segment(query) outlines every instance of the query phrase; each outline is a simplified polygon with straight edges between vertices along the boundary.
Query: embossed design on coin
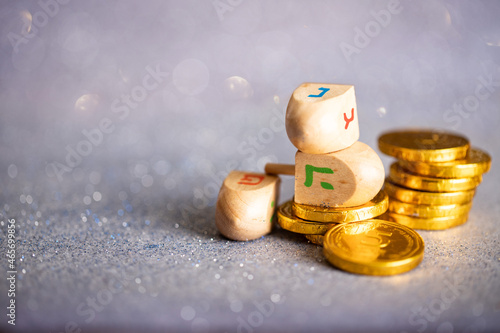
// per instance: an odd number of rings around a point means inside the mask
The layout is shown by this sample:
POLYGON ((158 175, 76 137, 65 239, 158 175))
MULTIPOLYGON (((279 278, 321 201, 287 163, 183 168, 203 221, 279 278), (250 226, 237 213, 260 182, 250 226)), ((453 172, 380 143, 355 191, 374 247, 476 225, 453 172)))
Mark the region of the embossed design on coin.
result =
POLYGON ((325 234, 323 242, 325 256, 331 264, 343 270, 358 274, 375 275, 394 275, 409 271, 414 268, 422 261, 424 253, 424 242, 418 233, 408 227, 392 222, 372 219, 371 220, 342 224, 332 228, 325 234))
POLYGON ((384 153, 391 156, 408 161, 427 162, 445 162, 465 158, 469 147, 469 140, 466 138, 457 134, 428 130, 408 130, 406 131, 396 131, 386 133, 379 137, 378 141, 380 150, 384 153))

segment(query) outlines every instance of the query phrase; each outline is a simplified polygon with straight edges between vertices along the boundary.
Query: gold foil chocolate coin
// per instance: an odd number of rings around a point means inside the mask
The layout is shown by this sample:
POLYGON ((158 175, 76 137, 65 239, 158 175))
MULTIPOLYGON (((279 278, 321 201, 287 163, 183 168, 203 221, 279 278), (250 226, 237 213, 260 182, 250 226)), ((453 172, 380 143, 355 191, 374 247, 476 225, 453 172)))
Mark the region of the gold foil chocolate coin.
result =
POLYGON ((406 272, 414 268, 422 261, 424 254, 424 241, 418 233, 411 229, 398 223, 376 219, 336 225, 325 234, 323 244, 325 257, 333 265, 343 270, 353 273, 371 275, 393 275, 406 272))
POLYGON ((460 191, 452 192, 430 192, 408 189, 391 183, 386 180, 384 187, 384 189, 391 199, 393 198, 403 202, 416 204, 437 205, 462 204, 472 201, 475 194, 475 190, 460 191))
POLYGON ((305 237, 312 243, 321 246, 323 246, 323 242, 324 236, 322 235, 305 235, 305 237))
POLYGON ((404 215, 423 218, 445 217, 448 216, 460 216, 458 215, 468 214, 472 205, 472 202, 467 203, 463 204, 441 205, 428 205, 407 203, 396 200, 391 198, 389 205, 388 212, 404 215))
POLYGON ((470 178, 439 178, 427 177, 413 174, 404 170, 397 163, 393 163, 390 168, 388 180, 391 182, 408 188, 432 192, 443 192, 464 191, 474 189, 482 182, 482 176, 478 176, 470 178))
POLYGON ((435 163, 412 162, 401 160, 398 164, 405 169, 413 173, 425 176, 443 178, 467 178, 479 176, 489 171, 491 166, 491 158, 489 154, 477 148, 471 148, 468 153, 465 159, 461 159, 447 162, 435 163))
POLYGON ((335 223, 329 223, 309 221, 304 220, 297 217, 292 214, 292 201, 288 201, 279 207, 277 213, 277 220, 279 225, 284 229, 295 233, 304 234, 312 234, 316 235, 318 234, 322 235, 328 231, 331 228, 337 224, 335 223))
POLYGON ((380 150, 384 153, 391 156, 408 161, 429 162, 445 162, 465 158, 469 147, 469 140, 461 135, 438 131, 428 130, 404 130, 402 131, 395 131, 386 133, 380 136, 378 141, 380 150))
POLYGON ((374 198, 367 203, 363 205, 352 207, 331 207, 327 208, 325 207, 300 204, 294 202, 292 206, 293 212, 296 216, 305 220, 332 223, 344 223, 364 220, 376 217, 384 213, 387 209, 389 200, 387 195, 382 189, 374 198))
POLYGON ((427 230, 442 230, 447 229, 461 225, 468 221, 468 214, 465 214, 457 216, 452 216, 429 218, 422 218, 410 216, 402 215, 388 212, 382 216, 390 220, 414 229, 427 230))

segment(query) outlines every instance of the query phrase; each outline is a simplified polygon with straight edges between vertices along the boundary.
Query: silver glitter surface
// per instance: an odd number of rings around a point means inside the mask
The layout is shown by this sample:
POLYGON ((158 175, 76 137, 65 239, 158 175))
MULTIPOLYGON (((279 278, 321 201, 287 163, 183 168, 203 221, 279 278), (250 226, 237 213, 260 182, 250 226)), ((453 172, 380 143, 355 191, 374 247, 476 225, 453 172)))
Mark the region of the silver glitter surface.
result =
MULTIPOLYGON (((27 332, 322 332, 500 332, 499 168, 500 116, 500 4, 492 1, 251 1, 247 0, 171 1, 42 1, 3 1, 0 7, 0 245, 0 331, 27 332), (391 128, 423 126, 457 131, 469 137, 473 145, 490 152, 494 164, 476 193, 469 221, 463 226, 439 232, 419 232, 426 242, 425 259, 414 271, 391 277, 358 276, 337 270, 326 263, 321 249, 301 237, 277 228, 270 234, 252 242, 234 242, 221 237, 214 225, 214 207, 221 183, 231 169, 261 171, 267 162, 293 163, 295 150, 285 134, 284 115, 291 92, 305 81, 355 84, 361 133, 360 140, 375 148, 378 135, 391 128), (8 324, 8 230, 9 219, 16 220, 16 326, 8 324)), ((293 178, 283 177, 281 202, 293 197, 293 178)), ((382 156, 386 168, 391 159, 382 156)))

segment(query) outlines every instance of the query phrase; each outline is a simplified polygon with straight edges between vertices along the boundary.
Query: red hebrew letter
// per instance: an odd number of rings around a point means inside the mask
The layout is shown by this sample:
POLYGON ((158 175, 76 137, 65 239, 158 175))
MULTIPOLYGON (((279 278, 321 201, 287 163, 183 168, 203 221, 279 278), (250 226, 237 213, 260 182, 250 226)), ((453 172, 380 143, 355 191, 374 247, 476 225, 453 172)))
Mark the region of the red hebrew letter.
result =
POLYGON ((242 177, 238 183, 238 184, 247 185, 257 185, 261 183, 264 179, 266 177, 262 175, 246 174, 245 174, 243 178, 242 177))

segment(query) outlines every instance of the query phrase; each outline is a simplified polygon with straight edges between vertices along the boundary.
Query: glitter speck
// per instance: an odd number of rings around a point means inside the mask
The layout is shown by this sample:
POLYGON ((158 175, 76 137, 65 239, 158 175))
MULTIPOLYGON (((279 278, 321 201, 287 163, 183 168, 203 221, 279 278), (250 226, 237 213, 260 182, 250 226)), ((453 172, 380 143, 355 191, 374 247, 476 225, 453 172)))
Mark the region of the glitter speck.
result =
POLYGON ((172 76, 174 86, 183 94, 193 96, 202 93, 208 85, 210 75, 208 67, 201 61, 197 59, 185 59, 175 67, 172 76))
POLYGON ((190 321, 195 318, 196 314, 195 310, 190 306, 184 306, 181 310, 181 318, 187 321, 190 321))
POLYGON ((32 24, 32 15, 29 11, 23 10, 19 12, 19 15, 23 23, 23 28, 20 32, 24 35, 29 33, 31 32, 32 24))
POLYGON ((96 110, 99 103, 99 95, 95 94, 85 94, 80 97, 77 100, 74 107, 76 111, 81 112, 92 112, 96 110))
POLYGON ((93 199, 97 202, 101 200, 102 199, 102 195, 101 193, 96 191, 96 192, 93 193, 93 199))
POLYGON ((378 116, 382 118, 383 117, 387 114, 387 111, 385 107, 380 107, 376 110, 378 115, 378 116))
POLYGON ((153 185, 154 181, 153 177, 150 175, 146 175, 141 178, 141 182, 144 187, 149 187, 153 185))
POLYGON ((12 165, 9 165, 8 169, 8 173, 9 177, 13 179, 17 176, 18 172, 17 166, 14 164, 10 164, 12 165))
POLYGON ((252 87, 248 81, 242 77, 238 76, 233 76, 228 78, 224 82, 224 90, 227 96, 236 99, 245 99, 250 97, 253 95, 253 91, 252 87))

